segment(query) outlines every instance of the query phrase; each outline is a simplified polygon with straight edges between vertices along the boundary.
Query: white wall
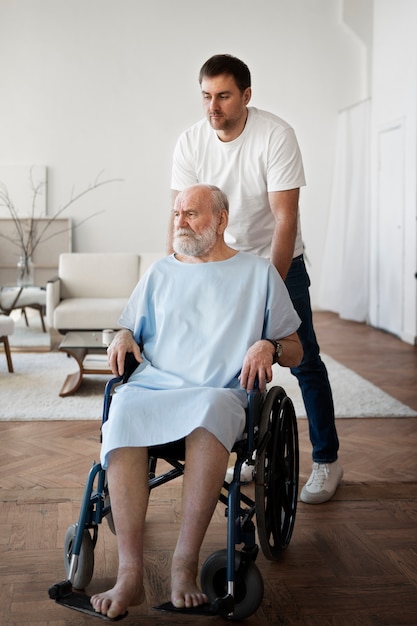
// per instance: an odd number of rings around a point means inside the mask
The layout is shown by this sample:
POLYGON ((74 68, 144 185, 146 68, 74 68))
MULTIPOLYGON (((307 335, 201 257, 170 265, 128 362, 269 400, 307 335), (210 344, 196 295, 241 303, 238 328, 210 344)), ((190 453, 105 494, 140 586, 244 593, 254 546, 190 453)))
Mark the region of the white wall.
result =
POLYGON ((342 11, 342 19, 352 30, 359 38, 364 45, 363 51, 366 67, 366 71, 363 76, 366 83, 364 87, 367 97, 371 95, 372 83, 372 60, 373 38, 373 20, 374 0, 343 0, 342 11))
MULTIPOLYGON (((399 123, 403 129, 403 151, 402 158, 404 165, 403 200, 392 206, 392 212, 403 210, 402 247, 403 260, 402 311, 402 326, 400 335, 404 340, 414 343, 417 336, 417 286, 416 279, 417 257, 417 228, 416 224, 417 188, 417 42, 416 34, 417 24, 417 5, 415 0, 399 0, 394 3, 390 0, 378 0, 374 5, 374 42, 373 65, 373 103, 372 126, 373 159, 372 168, 372 223, 376 225, 380 200, 378 196, 378 136, 381 131, 399 123)), ((378 244, 375 226, 371 232, 371 283, 370 322, 378 325, 378 298, 376 287, 379 268, 375 265, 378 244)), ((386 258, 387 263, 391 263, 391 256, 396 253, 393 246, 381 252, 386 258)))
POLYGON ((105 178, 122 177, 125 182, 113 184, 95 192, 67 213, 77 222, 88 213, 103 209, 104 213, 81 226, 73 235, 75 251, 157 251, 165 247, 168 214, 171 155, 178 133, 202 116, 197 77, 201 64, 214 53, 229 52, 242 58, 253 72, 253 105, 271 110, 286 119, 295 127, 304 157, 308 185, 301 197, 303 230, 312 281, 313 305, 320 273, 330 191, 337 111, 367 97, 367 70, 362 42, 342 22, 342 0, 212 0, 209 4, 189 0, 2 0, 0 7, 0 164, 45 164, 49 171, 48 211, 53 214, 76 191, 91 183, 101 170, 105 178))

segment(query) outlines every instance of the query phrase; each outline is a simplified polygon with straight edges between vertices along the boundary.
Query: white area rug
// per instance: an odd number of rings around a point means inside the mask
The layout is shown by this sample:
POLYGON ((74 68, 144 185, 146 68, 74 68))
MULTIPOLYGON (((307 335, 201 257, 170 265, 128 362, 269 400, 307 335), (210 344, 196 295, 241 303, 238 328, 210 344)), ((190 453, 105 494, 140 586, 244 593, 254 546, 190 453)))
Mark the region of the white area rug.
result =
MULTIPOLYGON (((326 365, 333 394, 336 418, 363 417, 410 417, 417 416, 417 412, 385 392, 373 384, 329 356, 325 354, 321 354, 322 359, 326 365)), ((297 417, 306 417, 305 409, 297 380, 291 374, 289 369, 275 366, 273 384, 282 386, 293 401, 297 417)))
POLYGON ((29 326, 26 326, 25 320, 20 310, 16 310, 11 313, 11 317, 15 320, 15 329, 13 334, 9 336, 9 343, 12 349, 23 349, 27 348, 48 351, 51 349, 51 337, 49 331, 43 333, 40 317, 38 311, 27 309, 29 326))
POLYGON ((59 397, 59 393, 67 375, 77 371, 78 366, 74 359, 61 352, 45 352, 27 353, 13 352, 12 357, 14 369, 14 374, 7 373, 6 360, 4 355, 0 355, 0 420, 73 419, 101 419, 103 393, 106 382, 111 376, 86 376, 78 392, 73 395, 63 398, 59 397))
MULTIPOLYGON (((77 365, 74 360, 59 352, 46 352, 42 353, 12 353, 15 374, 8 374, 5 356, 0 354, 0 420, 89 419, 101 419, 103 392, 108 376, 86 376, 80 388, 74 395, 63 398, 59 397, 59 392, 67 374, 77 370, 77 365)), ((322 355, 328 369, 333 391, 337 417, 408 417, 417 416, 417 412, 395 399, 328 356, 322 355)), ((286 368, 279 368, 273 384, 282 385, 294 403, 297 417, 305 417, 305 411, 297 381, 286 368)))

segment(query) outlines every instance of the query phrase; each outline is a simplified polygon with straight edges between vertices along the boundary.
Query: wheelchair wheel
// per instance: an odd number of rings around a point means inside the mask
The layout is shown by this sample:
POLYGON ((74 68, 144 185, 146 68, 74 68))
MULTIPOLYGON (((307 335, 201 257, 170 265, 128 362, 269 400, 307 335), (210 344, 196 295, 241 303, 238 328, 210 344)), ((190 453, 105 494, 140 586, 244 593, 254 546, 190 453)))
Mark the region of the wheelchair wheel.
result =
MULTIPOLYGON (((235 605, 232 615, 223 615, 234 620, 241 620, 246 618, 255 613, 262 601, 264 593, 264 586, 262 577, 258 568, 254 562, 250 561, 242 567, 241 571, 239 571, 242 556, 240 552, 236 552, 236 561, 235 566, 236 576, 234 597, 235 605)), ((200 579, 202 591, 207 595, 210 603, 217 598, 223 597, 228 593, 227 584, 227 551, 224 549, 213 553, 203 564, 200 575, 200 579)))
MULTIPOLYGON (((80 552, 78 560, 78 564, 72 584, 75 589, 83 589, 88 586, 93 576, 94 564, 94 543, 88 530, 84 530, 80 552)), ((77 530, 77 524, 72 524, 67 530, 64 541, 64 562, 66 575, 69 575, 72 553, 74 541, 77 530)))
POLYGON ((270 438, 266 446, 260 450, 256 465, 255 482, 255 502, 258 536, 261 547, 265 557, 270 560, 277 560, 281 552, 286 549, 291 539, 295 521, 298 493, 299 456, 297 423, 294 408, 292 402, 281 387, 273 387, 267 394, 261 413, 258 438, 260 446, 264 436, 270 433, 270 438))

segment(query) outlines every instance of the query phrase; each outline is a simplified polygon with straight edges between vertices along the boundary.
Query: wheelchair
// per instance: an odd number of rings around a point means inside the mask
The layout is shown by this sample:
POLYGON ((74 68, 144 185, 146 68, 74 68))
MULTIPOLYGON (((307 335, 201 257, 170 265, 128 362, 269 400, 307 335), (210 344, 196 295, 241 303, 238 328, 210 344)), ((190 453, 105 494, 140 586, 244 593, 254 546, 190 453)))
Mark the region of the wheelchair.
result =
MULTIPOLYGON (((169 601, 153 608, 159 610, 204 615, 219 615, 228 620, 242 620, 255 613, 261 604, 264 592, 262 575, 255 562, 259 551, 256 536, 266 559, 276 561, 289 545, 294 528, 298 496, 299 455, 297 423, 293 403, 281 386, 274 386, 264 393, 256 390, 249 393, 244 437, 232 447, 236 457, 231 483, 225 481, 218 500, 225 505, 226 527, 226 548, 217 551, 206 559, 200 571, 200 587, 210 600, 207 604, 193 608, 177 609, 169 601), (250 497, 247 490, 242 491, 241 469, 244 462, 254 467, 254 494, 250 497)), ((94 463, 88 475, 78 521, 68 528, 64 542, 64 564, 67 578, 49 588, 49 598, 69 608, 109 620, 106 616, 96 613, 90 603, 90 597, 78 590, 85 590, 93 577, 95 548, 100 525, 105 518, 114 533, 114 528, 105 471, 99 463, 94 463)), ((183 475, 184 470, 185 439, 168 444, 149 448, 149 491, 183 475), (169 469, 157 474, 158 460, 164 460, 169 469)), ((111 379, 105 387, 102 424, 107 420, 112 396, 117 386, 126 382, 133 369, 127 366, 125 375, 111 379)))

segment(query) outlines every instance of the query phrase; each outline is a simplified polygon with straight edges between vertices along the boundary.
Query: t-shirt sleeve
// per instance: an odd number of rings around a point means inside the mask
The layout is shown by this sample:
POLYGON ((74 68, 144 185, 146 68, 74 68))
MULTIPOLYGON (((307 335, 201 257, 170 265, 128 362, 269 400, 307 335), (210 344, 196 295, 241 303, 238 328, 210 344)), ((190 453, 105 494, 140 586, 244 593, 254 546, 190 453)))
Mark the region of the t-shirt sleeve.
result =
POLYGON ((180 191, 187 187, 199 183, 195 169, 194 157, 192 148, 189 144, 186 133, 183 133, 179 138, 174 149, 171 180, 171 189, 180 191))
POLYGON ((275 267, 270 265, 268 275, 268 291, 265 312, 265 321, 263 337, 277 339, 285 337, 297 331, 301 322, 299 317, 295 310, 284 282, 275 267))
POLYGON ((301 153, 294 130, 290 126, 284 130, 279 132, 277 131, 271 134, 268 150, 267 179, 267 188, 268 192, 283 191, 304 186, 306 184, 301 153))

